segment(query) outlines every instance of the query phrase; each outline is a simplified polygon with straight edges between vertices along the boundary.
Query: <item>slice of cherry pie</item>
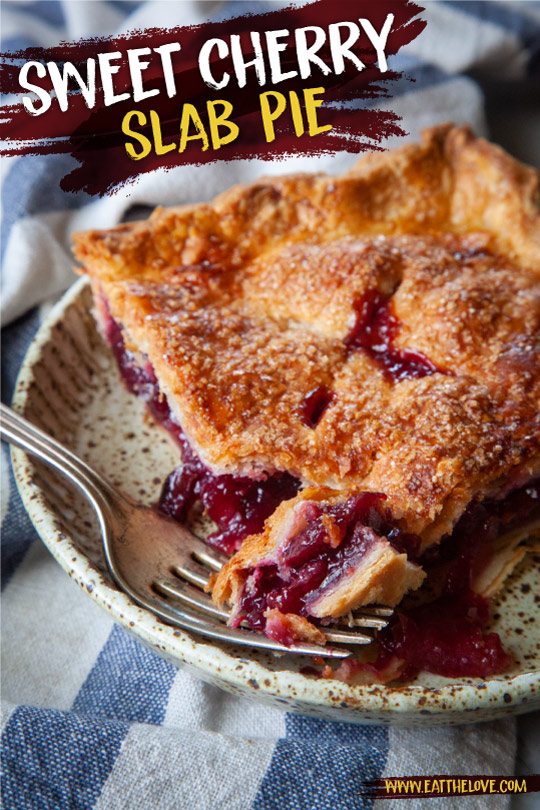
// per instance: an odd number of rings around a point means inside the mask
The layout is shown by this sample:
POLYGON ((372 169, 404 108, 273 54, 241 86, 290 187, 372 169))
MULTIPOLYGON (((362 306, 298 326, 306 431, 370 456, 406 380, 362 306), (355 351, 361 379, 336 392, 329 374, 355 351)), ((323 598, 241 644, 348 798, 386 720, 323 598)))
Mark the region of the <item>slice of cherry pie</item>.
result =
POLYGON ((168 477, 160 507, 183 522, 199 503, 218 526, 209 541, 234 555, 214 582, 213 599, 231 606, 233 624, 244 622, 289 645, 300 639, 324 641, 320 625, 370 603, 405 606, 379 638, 379 660, 370 664, 370 677, 383 679, 425 668, 445 674, 489 674, 509 665, 497 636, 481 632, 488 617, 486 603, 524 554, 523 538, 533 536, 540 522, 540 227, 538 174, 465 129, 444 125, 425 132, 421 143, 363 157, 345 176, 291 175, 235 187, 209 204, 155 211, 148 221, 75 235, 75 254, 92 280, 98 320, 128 388, 146 401, 152 415, 178 442, 184 463, 168 477), (407 606, 407 593, 419 589, 416 607, 407 606))

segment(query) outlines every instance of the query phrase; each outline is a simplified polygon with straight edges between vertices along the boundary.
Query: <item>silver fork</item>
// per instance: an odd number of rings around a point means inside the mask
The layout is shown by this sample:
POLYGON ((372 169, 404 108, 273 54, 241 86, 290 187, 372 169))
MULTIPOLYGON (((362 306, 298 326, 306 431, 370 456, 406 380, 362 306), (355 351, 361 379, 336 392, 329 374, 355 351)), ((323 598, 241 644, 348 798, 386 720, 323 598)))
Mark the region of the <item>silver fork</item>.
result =
MULTIPOLYGON (((347 658, 352 651, 334 647, 333 643, 368 644, 373 641, 372 635, 333 628, 322 628, 330 645, 299 644, 289 648, 251 630, 227 627, 228 612, 216 606, 204 590, 208 585, 210 573, 219 571, 227 557, 210 547, 177 522, 161 514, 154 508, 141 505, 119 491, 71 451, 14 411, 2 404, 0 408, 0 431, 2 439, 21 448, 57 470, 80 488, 95 508, 102 535, 105 560, 111 576, 119 588, 135 602, 170 624, 220 641, 260 648, 281 653, 296 653, 336 658, 347 658)), ((393 609, 374 606, 355 616, 350 626, 380 629, 386 625, 393 609)))

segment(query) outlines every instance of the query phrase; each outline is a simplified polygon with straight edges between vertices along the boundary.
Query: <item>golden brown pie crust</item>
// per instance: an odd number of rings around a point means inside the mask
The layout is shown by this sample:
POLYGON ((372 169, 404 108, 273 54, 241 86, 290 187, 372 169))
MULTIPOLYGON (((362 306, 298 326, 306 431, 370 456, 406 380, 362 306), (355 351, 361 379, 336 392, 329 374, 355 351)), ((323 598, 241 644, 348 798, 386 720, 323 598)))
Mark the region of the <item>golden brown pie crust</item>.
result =
MULTIPOLYGON (((344 176, 292 175, 234 187, 208 204, 156 210, 148 221, 74 235, 75 255, 107 301, 113 317, 124 326, 129 346, 147 355, 173 411, 195 451, 213 471, 255 476, 285 469, 309 484, 345 492, 373 491, 385 493, 387 505, 405 530, 418 533, 426 546, 448 533, 470 499, 499 491, 503 484, 537 474, 540 464, 540 250, 539 175, 463 127, 444 125, 423 132, 422 141, 391 152, 367 154, 344 176), (392 310, 400 324, 395 346, 422 352, 444 372, 398 382, 388 379, 377 360, 362 350, 349 352, 344 341, 354 321, 354 302, 373 289, 392 297, 392 310), (334 395, 315 428, 306 425, 301 410, 307 394, 322 384, 334 395)), ((236 560, 219 576, 216 594, 235 591, 236 560)), ((248 541, 247 548, 264 549, 265 533, 248 541)))

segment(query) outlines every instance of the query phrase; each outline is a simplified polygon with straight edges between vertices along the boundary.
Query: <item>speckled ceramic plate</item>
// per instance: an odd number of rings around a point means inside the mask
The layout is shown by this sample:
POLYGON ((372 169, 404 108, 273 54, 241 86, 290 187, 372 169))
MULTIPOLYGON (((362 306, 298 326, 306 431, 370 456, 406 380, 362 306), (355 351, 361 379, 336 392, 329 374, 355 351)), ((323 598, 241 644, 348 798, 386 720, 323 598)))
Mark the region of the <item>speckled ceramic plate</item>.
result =
MULTIPOLYGON (((453 680, 425 674, 406 687, 350 686, 334 680, 317 679, 298 672, 307 660, 292 655, 280 656, 213 643, 168 626, 130 601, 109 579, 102 558, 98 528, 92 510, 79 493, 69 490, 65 482, 20 451, 13 449, 13 461, 20 493, 37 531, 56 559, 77 584, 124 628, 173 664, 189 668, 194 674, 225 689, 278 706, 329 719, 364 723, 421 724, 453 724, 491 719, 540 707, 540 623, 534 595, 540 593, 539 561, 529 556, 513 574, 496 607, 494 627, 517 663, 511 672, 483 681, 473 679, 453 680)), ((97 333, 90 311, 91 293, 83 279, 70 290, 50 314, 37 335, 22 366, 14 399, 14 407, 75 451, 131 496, 149 503, 155 501, 164 478, 178 461, 165 435, 146 418, 143 404, 123 390, 107 348, 97 333)))

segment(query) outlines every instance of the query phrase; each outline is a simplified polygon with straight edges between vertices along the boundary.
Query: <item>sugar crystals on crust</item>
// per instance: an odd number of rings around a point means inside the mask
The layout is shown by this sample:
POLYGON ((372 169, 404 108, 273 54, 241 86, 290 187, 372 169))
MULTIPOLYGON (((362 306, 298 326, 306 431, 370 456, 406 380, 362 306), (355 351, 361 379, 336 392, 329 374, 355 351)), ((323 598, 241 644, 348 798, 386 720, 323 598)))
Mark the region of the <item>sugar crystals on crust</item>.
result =
MULTIPOLYGON (((401 532, 415 533, 424 549, 449 533, 472 500, 499 496, 540 473, 540 227, 538 174, 464 128, 445 125, 424 132, 422 141, 391 152, 366 155, 344 176, 289 175, 232 188, 211 203, 156 211, 148 221, 75 235, 75 254, 91 277, 96 299, 106 301, 111 317, 123 327, 125 344, 149 362, 192 449, 213 472, 261 478, 280 470, 292 474, 327 499, 315 519, 332 523, 335 503, 366 493, 381 493, 385 500, 375 521, 380 532, 387 512, 401 532)), ((284 516, 307 498, 305 490, 270 517, 263 533, 247 541, 251 562, 241 566, 243 552, 224 569, 216 583, 216 598, 235 600, 284 516)), ((388 551, 378 536, 382 572, 373 567, 373 583, 392 605, 424 578, 401 550, 388 551)), ((330 616, 355 606, 354 592, 345 597, 338 601, 327 611, 330 616)), ((363 580, 356 593, 370 593, 370 583, 363 580)))

